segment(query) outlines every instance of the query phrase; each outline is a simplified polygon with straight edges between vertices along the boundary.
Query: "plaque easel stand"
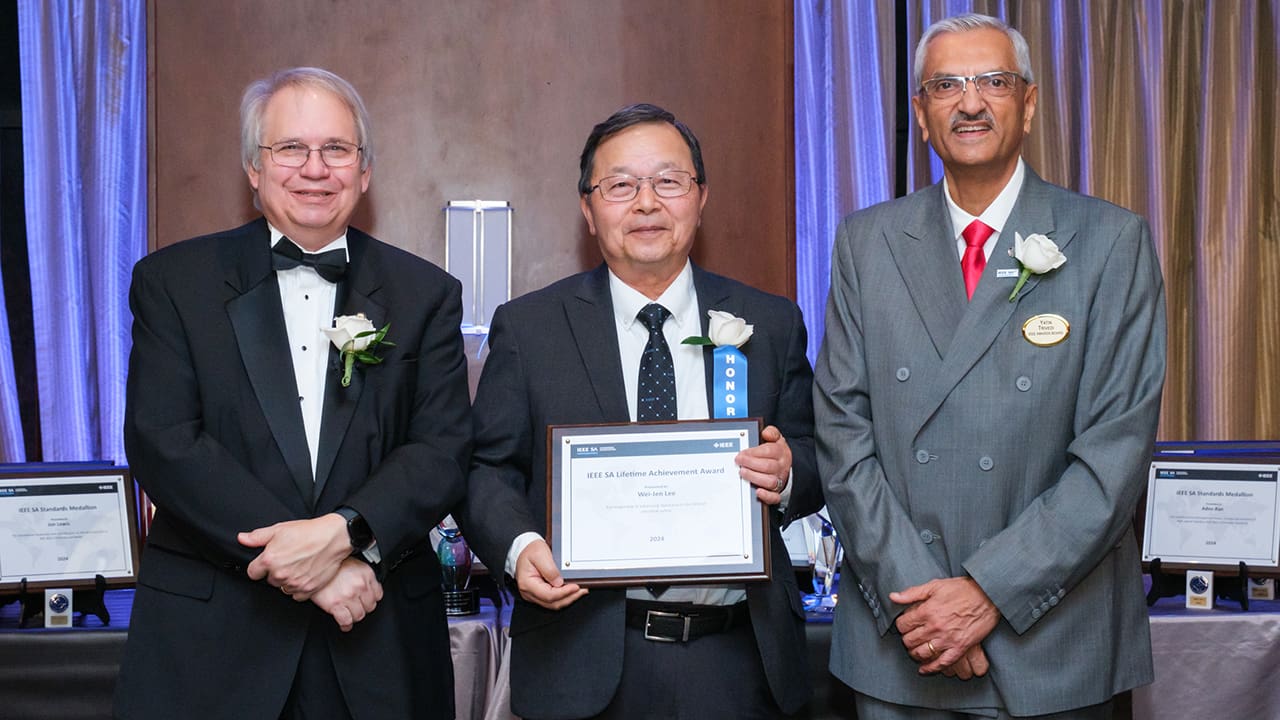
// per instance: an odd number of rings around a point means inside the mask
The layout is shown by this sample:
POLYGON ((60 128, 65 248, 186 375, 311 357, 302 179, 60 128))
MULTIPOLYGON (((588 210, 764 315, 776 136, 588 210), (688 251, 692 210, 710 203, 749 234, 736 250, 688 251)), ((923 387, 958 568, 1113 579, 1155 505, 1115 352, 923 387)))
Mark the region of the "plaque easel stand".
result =
MULTIPOLYGON (((1153 606, 1161 597, 1174 597, 1185 594, 1185 579, 1183 575, 1164 573, 1160 558, 1153 558, 1149 564, 1149 574, 1151 578, 1151 586, 1146 597, 1148 607, 1153 606)), ((1243 612, 1249 611, 1248 579, 1249 573, 1247 564, 1242 561, 1238 563, 1238 583, 1228 583, 1223 576, 1217 583, 1216 597, 1239 602, 1243 612)))
MULTIPOLYGON (((20 603, 19 621, 18 626, 23 629, 43 626, 44 602, 43 592, 34 592, 29 589, 27 578, 22 578, 16 594, 0 596, 0 606, 15 602, 20 603)), ((106 578, 99 574, 95 576, 94 587, 73 590, 73 598, 72 605, 73 611, 85 617, 91 614, 97 617, 105 627, 110 625, 110 614, 105 603, 106 578)))

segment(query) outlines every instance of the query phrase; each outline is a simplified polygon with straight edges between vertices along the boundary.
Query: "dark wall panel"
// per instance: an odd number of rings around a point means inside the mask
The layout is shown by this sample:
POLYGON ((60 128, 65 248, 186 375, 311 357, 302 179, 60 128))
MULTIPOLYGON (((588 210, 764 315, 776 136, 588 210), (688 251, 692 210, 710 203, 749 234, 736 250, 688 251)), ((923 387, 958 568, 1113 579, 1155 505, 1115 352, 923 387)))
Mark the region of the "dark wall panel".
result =
POLYGON ((515 208, 513 293, 521 294, 600 261, 580 214, 575 187, 578 153, 591 126, 622 105, 643 100, 665 106, 692 127, 702 139, 711 191, 694 259, 707 267, 780 294, 794 295, 792 115, 792 23, 790 2, 713 0, 442 2, 375 0, 365 3, 294 0, 225 0, 218 3, 156 0, 151 3, 151 156, 153 248, 244 221, 256 215, 238 157, 238 99, 246 83, 282 66, 319 65, 343 75, 362 92, 373 118, 377 156, 371 187, 355 222, 380 238, 441 264, 444 260, 443 204, 458 199, 510 200, 515 208))

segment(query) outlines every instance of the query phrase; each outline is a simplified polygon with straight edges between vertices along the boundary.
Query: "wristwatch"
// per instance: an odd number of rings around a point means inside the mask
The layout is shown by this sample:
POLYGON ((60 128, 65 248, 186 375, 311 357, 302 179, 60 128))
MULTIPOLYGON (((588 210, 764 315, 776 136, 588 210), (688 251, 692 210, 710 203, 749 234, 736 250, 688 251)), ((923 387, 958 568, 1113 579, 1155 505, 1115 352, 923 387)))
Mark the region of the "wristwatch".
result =
POLYGON ((366 520, 355 510, 347 506, 342 506, 333 511, 347 520, 347 529, 353 555, 360 555, 374 545, 374 538, 371 530, 366 520))

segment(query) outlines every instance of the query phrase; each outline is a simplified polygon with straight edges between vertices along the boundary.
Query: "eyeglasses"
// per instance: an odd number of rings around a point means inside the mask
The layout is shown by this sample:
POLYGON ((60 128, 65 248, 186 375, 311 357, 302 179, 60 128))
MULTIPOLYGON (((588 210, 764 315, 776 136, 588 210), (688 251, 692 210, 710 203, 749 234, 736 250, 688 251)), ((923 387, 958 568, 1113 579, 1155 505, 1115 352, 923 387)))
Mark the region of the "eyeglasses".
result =
POLYGON ((679 170, 664 170, 653 176, 638 177, 622 174, 603 178, 595 185, 588 189, 588 194, 598 189, 605 200, 611 202, 628 202, 637 197, 644 181, 649 181, 654 193, 660 197, 670 199, 684 196, 690 192, 694 184, 700 184, 701 181, 688 172, 679 170))
POLYGON ((326 143, 316 149, 296 141, 283 141, 270 146, 259 145, 258 148, 269 150, 273 161, 278 165, 286 167, 302 167, 307 163, 311 152, 318 152, 324 164, 329 168, 345 167, 354 164, 363 148, 349 143, 336 141, 326 143))
POLYGON ((922 90, 931 97, 940 100, 948 99, 962 95, 971 81, 980 94, 991 99, 1010 96, 1015 91, 1018 80, 1024 80, 1020 75, 1009 71, 993 71, 973 76, 939 76, 923 81, 922 90))

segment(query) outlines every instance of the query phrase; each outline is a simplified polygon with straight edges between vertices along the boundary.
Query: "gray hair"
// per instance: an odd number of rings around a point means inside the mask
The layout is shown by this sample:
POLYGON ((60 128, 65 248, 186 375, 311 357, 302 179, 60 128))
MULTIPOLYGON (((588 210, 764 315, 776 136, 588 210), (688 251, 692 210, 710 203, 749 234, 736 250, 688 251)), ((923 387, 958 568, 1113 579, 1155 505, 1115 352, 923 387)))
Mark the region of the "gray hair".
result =
POLYGON ((356 144, 361 147, 360 167, 362 172, 372 164, 374 157, 368 112, 359 94, 350 83, 330 71, 313 67, 298 67, 278 71, 249 84, 244 93, 240 108, 242 155, 242 163, 245 169, 261 170, 261 157, 258 146, 262 143, 262 120, 267 104, 276 93, 287 87, 310 87, 328 91, 340 99, 352 113, 356 132, 356 144))
POLYGON ((914 62, 914 76, 917 89, 922 86, 925 60, 929 43, 935 37, 942 34, 984 29, 993 29, 1002 32, 1009 38, 1014 50, 1018 72, 1028 84, 1034 84, 1034 77, 1031 66, 1029 48, 1025 39, 1021 33, 998 18, 980 14, 971 13, 947 18, 935 22, 926 29, 916 47, 914 62))

